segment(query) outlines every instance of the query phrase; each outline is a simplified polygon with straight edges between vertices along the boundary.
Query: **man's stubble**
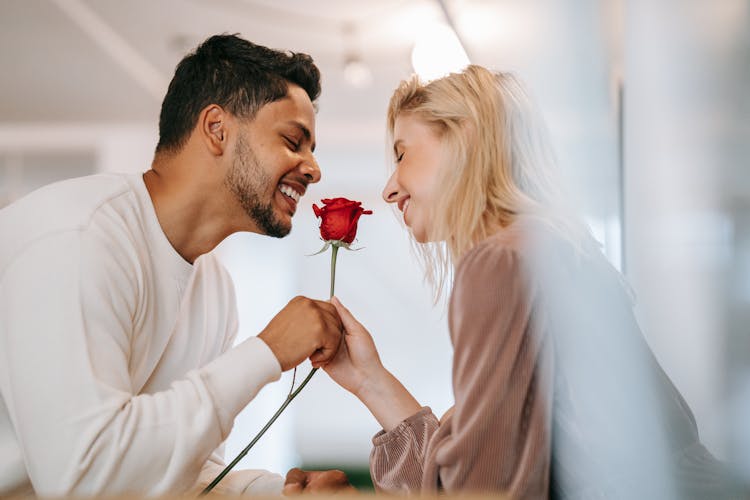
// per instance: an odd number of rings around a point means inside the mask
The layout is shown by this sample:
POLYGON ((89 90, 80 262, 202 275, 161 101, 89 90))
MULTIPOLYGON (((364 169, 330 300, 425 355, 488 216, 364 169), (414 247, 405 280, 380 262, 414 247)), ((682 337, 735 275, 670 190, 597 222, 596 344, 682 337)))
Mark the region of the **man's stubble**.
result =
POLYGON ((225 178, 225 182, 249 217, 253 220, 261 231, 266 235, 278 238, 282 238, 289 234, 292 226, 277 218, 271 200, 265 203, 260 199, 262 195, 273 181, 262 168, 258 159, 251 147, 245 142, 244 138, 240 136, 235 147, 235 158, 225 178))

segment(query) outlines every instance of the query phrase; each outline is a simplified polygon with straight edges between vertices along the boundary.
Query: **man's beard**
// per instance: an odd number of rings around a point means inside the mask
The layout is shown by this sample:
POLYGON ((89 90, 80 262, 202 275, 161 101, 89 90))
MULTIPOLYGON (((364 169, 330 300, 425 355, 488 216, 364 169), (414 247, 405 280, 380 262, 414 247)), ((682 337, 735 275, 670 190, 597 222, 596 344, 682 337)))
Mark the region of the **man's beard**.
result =
POLYGON ((235 150, 235 159, 225 178, 225 183, 236 197, 244 210, 263 233, 269 236, 280 238, 284 237, 291 231, 291 224, 286 224, 275 215, 271 200, 266 204, 262 203, 261 196, 272 182, 272 180, 261 167, 257 158, 252 150, 245 142, 243 138, 239 136, 235 150))

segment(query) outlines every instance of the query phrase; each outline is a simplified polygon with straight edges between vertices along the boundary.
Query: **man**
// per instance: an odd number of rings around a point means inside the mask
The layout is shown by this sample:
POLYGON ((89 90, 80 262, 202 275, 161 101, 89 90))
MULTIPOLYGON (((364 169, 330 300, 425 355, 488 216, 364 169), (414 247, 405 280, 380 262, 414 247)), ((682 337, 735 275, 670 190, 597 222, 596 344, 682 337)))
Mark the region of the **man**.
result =
MULTIPOLYGON (((236 231, 250 231, 275 237, 287 236, 300 197, 321 175, 313 154, 315 147, 314 101, 320 93, 319 72, 308 55, 278 52, 229 35, 212 36, 179 63, 163 103, 160 118, 160 136, 151 170, 142 175, 99 175, 65 181, 42 188, 0 211, 0 495, 30 492, 47 496, 116 494, 126 492, 157 494, 197 491, 215 477, 225 465, 219 452, 236 416, 263 386, 309 357, 316 366, 324 365, 336 353, 343 328, 332 304, 299 297, 282 309, 259 335, 232 347, 238 324, 232 281, 211 251, 225 238, 236 231)), ((215 491, 265 494, 282 492, 283 477, 263 471, 236 471, 226 477, 215 491)), ((346 482, 337 474, 302 474, 304 482, 346 482)))

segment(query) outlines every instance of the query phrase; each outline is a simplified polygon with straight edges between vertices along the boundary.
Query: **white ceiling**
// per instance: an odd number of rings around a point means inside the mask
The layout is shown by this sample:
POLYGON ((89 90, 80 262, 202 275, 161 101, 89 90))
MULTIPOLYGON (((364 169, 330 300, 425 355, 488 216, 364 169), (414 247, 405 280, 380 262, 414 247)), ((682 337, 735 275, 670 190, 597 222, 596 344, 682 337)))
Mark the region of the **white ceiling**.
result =
POLYGON ((431 0, 380 0, 376 2, 337 0, 308 1, 232 0, 31 0, 1 0, 0 9, 0 122, 99 121, 150 121, 155 119, 163 92, 176 64, 185 53, 210 34, 236 31, 246 38, 265 45, 311 53, 324 74, 324 98, 334 113, 382 113, 382 98, 399 79, 410 71, 408 59, 414 20, 442 16, 437 4, 431 0), (358 50, 376 74, 373 86, 363 91, 346 86, 342 76, 342 66, 347 50, 358 50))
MULTIPOLYGON (((161 98, 177 62, 189 50, 212 33, 236 32, 255 42, 274 47, 311 53, 324 74, 321 118, 339 123, 356 124, 380 123, 391 89, 411 71, 409 56, 417 32, 425 22, 445 19, 438 0, 317 0, 0 0, 0 123, 57 122, 155 122, 161 98), (349 51, 356 51, 373 71, 374 80, 370 88, 354 89, 343 78, 343 61, 349 51)), ((446 4, 474 61, 496 67, 513 66, 520 58, 533 56, 533 48, 555 40, 551 20, 566 2, 550 0, 446 0, 446 4)))
MULTIPOLYGON (((124 142, 103 156, 131 164, 144 164, 145 158, 134 158, 131 149, 141 148, 150 156, 161 101, 176 64, 190 50, 211 34, 230 32, 267 46, 310 53, 322 71, 323 86, 316 126, 321 157, 328 164, 342 166, 334 177, 344 179, 351 165, 360 165, 368 157, 383 163, 385 110, 393 88, 412 72, 410 57, 415 40, 427 25, 447 19, 438 0, 0 0, 0 150, 59 147, 76 150, 110 140, 111 132, 122 129, 131 142, 124 142), (355 51, 370 68, 374 79, 368 88, 355 88, 344 80, 344 59, 355 51)), ((622 0, 442 0, 472 61, 497 70, 516 72, 525 81, 547 117, 563 169, 587 182, 608 183, 613 177, 613 86, 620 64, 622 0)))

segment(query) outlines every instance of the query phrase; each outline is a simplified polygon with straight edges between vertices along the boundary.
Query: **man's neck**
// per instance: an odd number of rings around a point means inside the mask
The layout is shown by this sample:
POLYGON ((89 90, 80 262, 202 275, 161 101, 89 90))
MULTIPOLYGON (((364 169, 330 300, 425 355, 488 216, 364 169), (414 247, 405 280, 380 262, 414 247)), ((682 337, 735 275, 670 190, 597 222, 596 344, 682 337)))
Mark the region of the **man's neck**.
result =
POLYGON ((160 225, 171 246, 188 262, 193 263, 199 256, 212 250, 226 237, 242 228, 231 221, 236 218, 227 213, 227 201, 224 187, 218 179, 203 178, 189 165, 179 165, 179 158, 156 159, 151 170, 147 171, 143 177, 147 189, 151 198, 160 225))

